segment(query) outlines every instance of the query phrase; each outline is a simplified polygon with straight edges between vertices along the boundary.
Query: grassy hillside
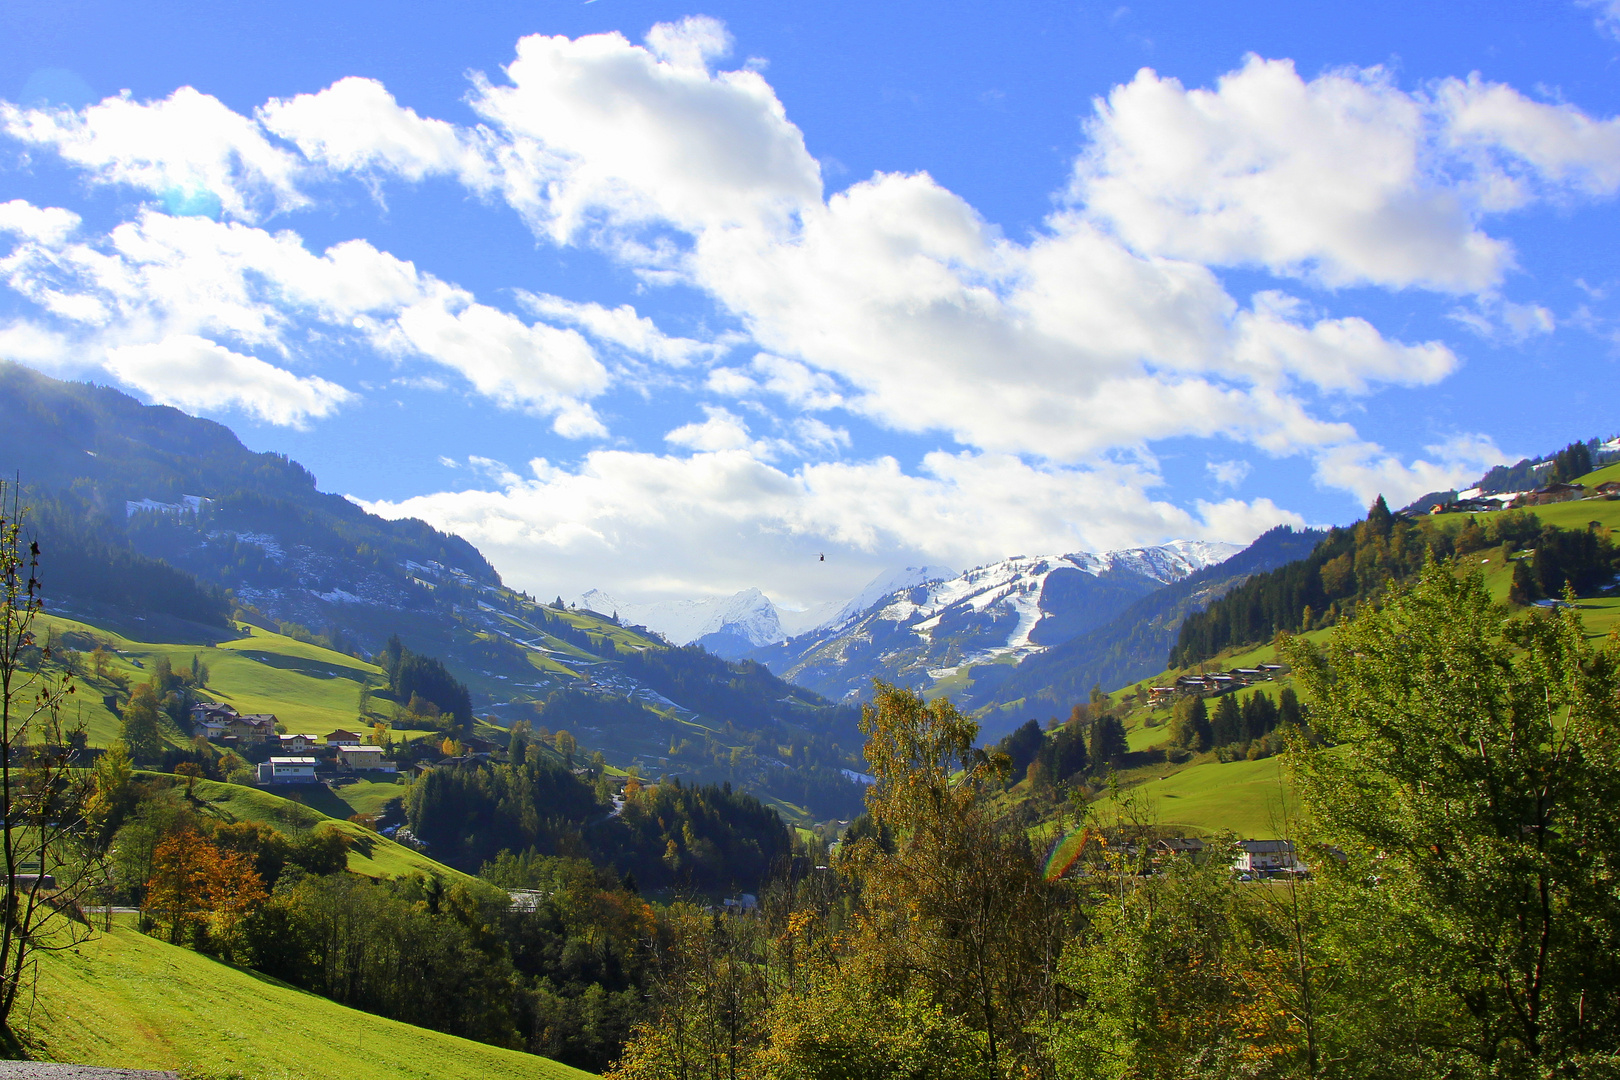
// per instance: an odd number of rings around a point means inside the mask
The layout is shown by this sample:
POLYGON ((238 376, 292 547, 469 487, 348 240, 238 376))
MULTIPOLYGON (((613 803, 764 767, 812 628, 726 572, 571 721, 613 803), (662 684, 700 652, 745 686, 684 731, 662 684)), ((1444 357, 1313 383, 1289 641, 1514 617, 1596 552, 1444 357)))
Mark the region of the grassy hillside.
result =
MULTIPOLYGON (((1261 761, 1224 764, 1210 759, 1185 766, 1143 770, 1129 779, 1131 795, 1148 815, 1166 828, 1208 834, 1228 829, 1241 836, 1270 836, 1288 788, 1276 758, 1261 761)), ((1585 500, 1533 508, 1543 523, 1571 529, 1584 528, 1591 522, 1620 531, 1620 501, 1585 500)), ((1149 712, 1141 709, 1127 718, 1129 748, 1134 751, 1157 746, 1169 738, 1169 708, 1149 712)), ((1576 606, 1589 637, 1600 640, 1620 623, 1620 596, 1584 598, 1576 606)), ((1465 556, 1464 566, 1480 568, 1490 594, 1505 601, 1514 565, 1500 548, 1465 556)), ((1238 651, 1231 651, 1202 665, 1211 670, 1251 666, 1276 660, 1275 649, 1269 643, 1238 651)), ((1142 681, 1151 685, 1166 685, 1184 671, 1170 668, 1142 681)), ((1620 478, 1620 464, 1585 477, 1583 482, 1620 478)), ((1440 527, 1460 528, 1469 515, 1436 515, 1440 527)), ((1319 630, 1303 635, 1307 640, 1324 641, 1331 631, 1319 630)), ((1273 695, 1292 681, 1286 678, 1263 688, 1273 695)), ((1112 803, 1106 798, 1095 805, 1105 818, 1112 811, 1112 803)), ((1111 695, 1117 702, 1134 689, 1134 684, 1111 695)))
MULTIPOLYGON (((87 654, 98 644, 114 655, 108 666, 137 682, 146 680, 159 657, 166 657, 176 669, 189 667, 194 656, 209 669, 207 696, 231 705, 242 713, 274 712, 291 733, 323 734, 338 727, 354 728, 360 688, 369 680, 374 687, 386 681, 380 668, 356 658, 251 626, 237 638, 210 643, 151 643, 77 620, 41 614, 36 625, 36 635, 87 654)), ((119 737, 120 721, 102 705, 101 696, 113 690, 90 670, 87 657, 79 678, 80 690, 65 720, 83 720, 93 746, 106 746, 119 737)))
POLYGON ((545 1059, 453 1037, 353 1010, 267 977, 146 936, 121 925, 69 952, 43 956, 37 998, 20 1006, 16 1032, 39 1059, 131 1068, 173 1069, 191 1075, 298 1080, 566 1080, 592 1075, 545 1059))
MULTIPOLYGON (((1129 789, 1131 798, 1150 821, 1170 831, 1210 835, 1227 829, 1241 837, 1269 837, 1278 835, 1285 808, 1291 808, 1292 797, 1278 757, 1255 761, 1200 763, 1157 779, 1150 779, 1129 789)), ((1095 805, 1101 821, 1112 819, 1114 807, 1109 797, 1095 805)))
MULTIPOLYGON (((303 801, 299 802, 253 788, 198 779, 193 792, 203 801, 204 811, 228 821, 250 820, 293 833, 314 828, 336 829, 351 839, 348 870, 369 877, 392 877, 421 874, 439 877, 447 881, 471 880, 467 875, 354 823, 340 819, 355 811, 324 787, 293 788, 303 801)), ((402 789, 395 785, 374 784, 373 788, 393 787, 395 795, 402 789)))

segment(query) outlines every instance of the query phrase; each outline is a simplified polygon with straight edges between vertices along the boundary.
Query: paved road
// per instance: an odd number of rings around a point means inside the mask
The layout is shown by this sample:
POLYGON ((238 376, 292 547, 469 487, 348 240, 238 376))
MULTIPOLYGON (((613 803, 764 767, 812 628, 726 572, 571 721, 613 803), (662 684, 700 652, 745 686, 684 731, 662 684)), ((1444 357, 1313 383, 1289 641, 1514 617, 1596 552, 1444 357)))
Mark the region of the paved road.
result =
POLYGON ((179 1080, 179 1074, 175 1072, 100 1067, 70 1064, 24 1061, 0 1061, 0 1080, 179 1080))

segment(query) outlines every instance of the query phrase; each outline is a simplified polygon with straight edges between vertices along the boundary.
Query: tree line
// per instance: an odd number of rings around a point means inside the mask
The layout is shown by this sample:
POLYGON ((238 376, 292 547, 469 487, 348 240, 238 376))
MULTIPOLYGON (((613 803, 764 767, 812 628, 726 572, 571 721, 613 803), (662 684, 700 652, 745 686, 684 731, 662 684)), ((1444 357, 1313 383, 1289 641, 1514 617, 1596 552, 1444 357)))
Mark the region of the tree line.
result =
POLYGON ((589 777, 553 760, 519 752, 509 762, 489 762, 434 768, 410 786, 403 803, 409 828, 440 861, 471 869, 507 850, 553 856, 587 857, 620 873, 632 873, 644 887, 689 889, 709 893, 729 889, 755 889, 777 864, 793 855, 792 836, 773 808, 728 785, 684 785, 676 778, 650 785, 630 777, 616 808, 601 801, 589 777))
POLYGON ((1363 520, 1350 527, 1335 528, 1305 558, 1251 578, 1182 623, 1167 664, 1170 668, 1188 668, 1234 647, 1270 641, 1278 632, 1297 633, 1332 625, 1359 606, 1377 601, 1392 584, 1413 580, 1429 563, 1498 547, 1509 557, 1533 548, 1514 569, 1514 599, 1518 604, 1560 595, 1566 585, 1584 593, 1609 580, 1620 566, 1615 546, 1604 529, 1567 530, 1543 524, 1532 511, 1500 511, 1472 517, 1457 527, 1453 521, 1437 522, 1426 515, 1414 520, 1393 515, 1380 495, 1363 520))

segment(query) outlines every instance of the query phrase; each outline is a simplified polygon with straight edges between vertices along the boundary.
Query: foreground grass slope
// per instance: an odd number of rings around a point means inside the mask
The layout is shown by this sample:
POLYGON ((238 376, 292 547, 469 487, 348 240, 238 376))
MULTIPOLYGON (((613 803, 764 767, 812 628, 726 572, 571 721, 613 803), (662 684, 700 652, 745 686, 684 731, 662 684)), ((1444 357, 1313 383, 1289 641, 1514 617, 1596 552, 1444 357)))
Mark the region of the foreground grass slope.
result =
POLYGON ((172 1069, 191 1075, 298 1080, 570 1080, 592 1075, 549 1060, 481 1044, 356 1011, 274 980, 150 938, 126 926, 116 926, 71 952, 48 955, 41 961, 37 999, 20 1004, 16 1030, 38 1059, 133 1068, 172 1069))

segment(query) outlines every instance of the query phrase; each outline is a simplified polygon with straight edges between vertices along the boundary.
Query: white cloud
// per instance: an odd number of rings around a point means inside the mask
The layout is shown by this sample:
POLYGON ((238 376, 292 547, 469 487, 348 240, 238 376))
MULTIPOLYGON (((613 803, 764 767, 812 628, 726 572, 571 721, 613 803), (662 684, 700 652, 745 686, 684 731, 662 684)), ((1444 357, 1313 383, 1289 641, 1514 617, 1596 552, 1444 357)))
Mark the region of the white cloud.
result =
POLYGON ((824 373, 812 369, 803 364, 764 352, 756 355, 750 363, 760 389, 781 397, 790 404, 799 408, 818 411, 841 407, 846 403, 834 380, 824 373))
POLYGON ((49 246, 60 245, 77 229, 81 221, 78 215, 66 209, 52 207, 40 208, 19 198, 0 204, 0 233, 7 233, 49 246))
MULTIPOLYGON (((254 226, 148 212, 115 228, 101 243, 64 243, 60 229, 46 229, 52 242, 26 241, 0 261, 0 276, 18 292, 88 335, 86 357, 91 362, 106 349, 186 338, 222 338, 289 357, 303 349, 304 331, 312 324, 402 358, 423 358, 458 373, 478 392, 502 404, 553 417, 554 429, 570 437, 605 436, 605 429, 586 401, 606 390, 610 376, 578 331, 522 321, 360 240, 341 242, 317 256, 291 231, 273 234, 254 226)), ((11 208, 6 213, 35 222, 46 219, 11 208)))
POLYGON ((1252 470, 1252 465, 1246 460, 1211 460, 1206 463, 1206 470, 1216 485, 1220 487, 1236 487, 1246 479, 1252 470))
POLYGON ((1093 146, 1077 165, 1071 196, 1138 250, 1217 264, 1258 264, 1282 273, 1310 274, 1330 285, 1369 283, 1471 292, 1494 284, 1512 261, 1508 246, 1476 229, 1465 195, 1432 174, 1425 156, 1429 124, 1423 101, 1398 89, 1383 69, 1334 71, 1306 83, 1288 61, 1249 57, 1241 68, 1220 78, 1214 90, 1191 89, 1146 69, 1100 102, 1089 128, 1093 146))
POLYGON ((650 30, 645 39, 649 51, 661 60, 676 67, 707 71, 708 61, 729 55, 734 41, 722 21, 706 16, 690 16, 677 23, 658 23, 650 30))
POLYGON ((1276 292, 1264 292, 1255 297, 1252 311, 1239 317, 1235 359, 1261 375, 1288 374, 1327 389, 1362 393, 1374 382, 1420 386, 1437 382, 1455 370, 1458 360, 1449 348, 1436 340, 1414 346, 1386 341, 1372 325, 1362 318, 1325 319, 1307 327, 1297 319, 1304 306, 1295 299, 1276 292))
POLYGON ((539 323, 528 325, 509 313, 475 302, 467 292, 440 285, 427 289, 427 295, 399 312, 391 325, 379 330, 374 339, 384 347, 413 351, 460 372, 482 395, 507 405, 555 416, 554 430, 568 437, 604 436, 607 431, 581 398, 600 394, 606 387, 609 375, 580 333, 539 323))
POLYGON ((493 151, 507 199, 544 232, 562 242, 593 221, 620 227, 667 220, 682 228, 783 225, 794 210, 820 201, 820 171, 769 85, 757 72, 741 71, 710 75, 700 60, 713 55, 714 42, 694 19, 683 30, 655 31, 666 60, 614 33, 571 39, 533 35, 520 40, 504 86, 478 80, 472 106, 504 139, 493 151))
POLYGON ((1608 196, 1620 189, 1620 119, 1593 120, 1571 104, 1534 102, 1507 85, 1485 82, 1476 74, 1466 79, 1447 79, 1438 85, 1435 98, 1445 121, 1444 137, 1455 150, 1481 155, 1476 164, 1487 182, 1491 207, 1512 208, 1529 201, 1539 183, 1591 196, 1608 196))
POLYGON ((1477 434, 1463 434, 1424 449, 1437 460, 1417 459, 1407 464, 1377 445, 1368 443, 1348 443, 1325 451, 1317 459, 1317 476, 1326 484, 1352 492, 1366 506, 1381 493, 1392 508, 1398 508, 1429 492, 1454 489, 1475 479, 1490 467, 1507 462, 1508 458, 1489 437, 1477 434))
POLYGON ((651 319, 638 314, 633 306, 624 304, 612 309, 597 303, 572 301, 548 294, 537 294, 519 290, 516 295, 524 306, 538 316, 578 327, 597 340, 616 345, 638 356, 677 367, 685 366, 695 360, 714 355, 728 346, 730 342, 711 343, 668 335, 659 330, 651 319))
POLYGON ((0 356, 7 360, 25 363, 31 366, 48 369, 68 366, 73 360, 73 345, 66 337, 24 320, 14 320, 0 327, 0 356))
POLYGON ((841 427, 834 427, 814 417, 802 417, 793 422, 792 429, 793 436, 798 445, 812 452, 834 454, 852 445, 852 440, 847 430, 841 427))
POLYGON ((919 475, 908 475, 894 459, 805 464, 786 472, 739 446, 676 456, 601 449, 589 453, 576 470, 536 459, 529 478, 492 490, 437 493, 407 500, 361 504, 388 517, 415 516, 465 536, 492 557, 516 586, 569 593, 610 581, 627 596, 706 594, 762 585, 780 600, 820 600, 853 592, 877 571, 918 559, 965 566, 1000 558, 1012 551, 1101 550, 1188 536, 1244 542, 1273 524, 1304 522, 1267 501, 1201 504, 1197 515, 1146 496, 1156 477, 1132 467, 1073 469, 1037 467, 1005 455, 931 453, 919 475), (829 553, 825 565, 813 557, 820 550, 829 553))
POLYGON ((308 419, 328 416, 354 396, 347 389, 317 377, 300 377, 256 358, 231 351, 211 341, 190 335, 179 335, 152 344, 119 346, 107 351, 106 368, 126 384, 140 390, 157 403, 204 410, 238 408, 272 424, 303 426, 308 419))
POLYGON ((1551 311, 1541 305, 1516 303, 1489 294, 1477 298, 1475 309, 1457 308, 1447 316, 1487 340, 1516 344, 1520 344, 1533 337, 1552 333, 1557 328, 1557 319, 1551 311))
MULTIPOLYGON (((1187 513, 1146 497, 1157 475, 1108 463, 1113 450, 1144 456, 1154 439, 1222 435, 1275 454, 1312 454, 1320 481, 1355 491, 1429 484, 1495 452, 1464 439, 1408 464, 1316 412, 1389 385, 1432 385, 1458 367, 1444 343, 1393 341, 1365 318, 1340 317, 1274 290, 1237 302, 1210 266, 1252 265, 1328 287, 1365 283, 1469 294, 1492 333, 1520 338, 1552 328, 1547 310, 1498 299, 1513 253, 1481 228, 1484 216, 1538 199, 1609 196, 1620 186, 1620 127, 1474 77, 1403 92, 1384 70, 1338 70, 1304 81, 1288 62, 1252 59, 1205 90, 1145 71, 1098 104, 1067 202, 1026 240, 1011 240, 928 174, 878 174, 825 198, 820 168, 759 70, 713 71, 732 43, 721 22, 699 17, 654 27, 642 48, 618 34, 523 38, 503 82, 476 78, 469 101, 484 123, 472 129, 417 115, 374 80, 346 78, 317 93, 269 102, 250 119, 189 88, 153 104, 114 99, 78 113, 0 109, 0 122, 15 139, 55 148, 98 178, 170 195, 209 191, 234 218, 301 205, 309 178, 352 172, 368 183, 451 174, 479 193, 499 192, 547 240, 592 245, 651 284, 695 286, 746 331, 753 359, 711 368, 746 339, 672 337, 635 309, 518 292, 531 324, 358 239, 313 254, 296 235, 148 211, 105 237, 75 243, 77 219, 15 203, 0 207, 0 226, 21 236, 0 275, 44 312, 31 348, 51 354, 66 330, 106 352, 196 340, 238 359, 192 349, 220 369, 250 373, 248 351, 297 358, 309 333, 453 372, 492 401, 547 417, 568 438, 608 434, 592 403, 614 383, 690 380, 770 418, 765 396, 807 413, 843 409, 898 431, 948 433, 965 452, 931 454, 915 476, 886 459, 776 467, 771 460, 843 453, 850 434, 814 417, 794 417, 759 436, 723 408, 667 433, 690 457, 595 451, 576 472, 541 463, 528 481, 502 472, 499 491, 428 497, 447 522, 465 511, 497 542, 639 551, 670 534, 648 511, 690 514, 698 545, 720 545, 728 520, 768 547, 796 536, 962 564, 1034 546, 1111 546, 1281 521, 1276 506, 1227 500, 1187 513), (973 540, 916 540, 919 530, 973 540)), ((119 353, 132 377, 155 379, 158 352, 119 353)), ((695 563, 732 558, 701 549, 695 563)))
POLYGON ((295 182, 301 166, 297 156, 272 144, 253 120, 235 112, 213 97, 183 86, 168 97, 151 103, 113 97, 79 111, 26 109, 0 101, 0 129, 22 142, 49 147, 102 183, 128 185, 149 191, 176 212, 219 213, 250 220, 268 212, 300 206, 307 201, 295 182))
POLYGON ((753 442, 747 424, 739 417, 722 408, 704 407, 707 418, 704 422, 686 424, 667 433, 664 439, 671 444, 695 450, 709 452, 750 448, 753 442))
POLYGON ((377 80, 348 76, 316 94, 300 94, 287 101, 273 98, 258 110, 258 118, 266 130, 295 144, 306 159, 336 170, 359 172, 378 170, 416 181, 433 174, 455 174, 470 186, 481 188, 491 183, 487 163, 475 141, 446 121, 420 117, 414 110, 400 106, 390 92, 377 80))

